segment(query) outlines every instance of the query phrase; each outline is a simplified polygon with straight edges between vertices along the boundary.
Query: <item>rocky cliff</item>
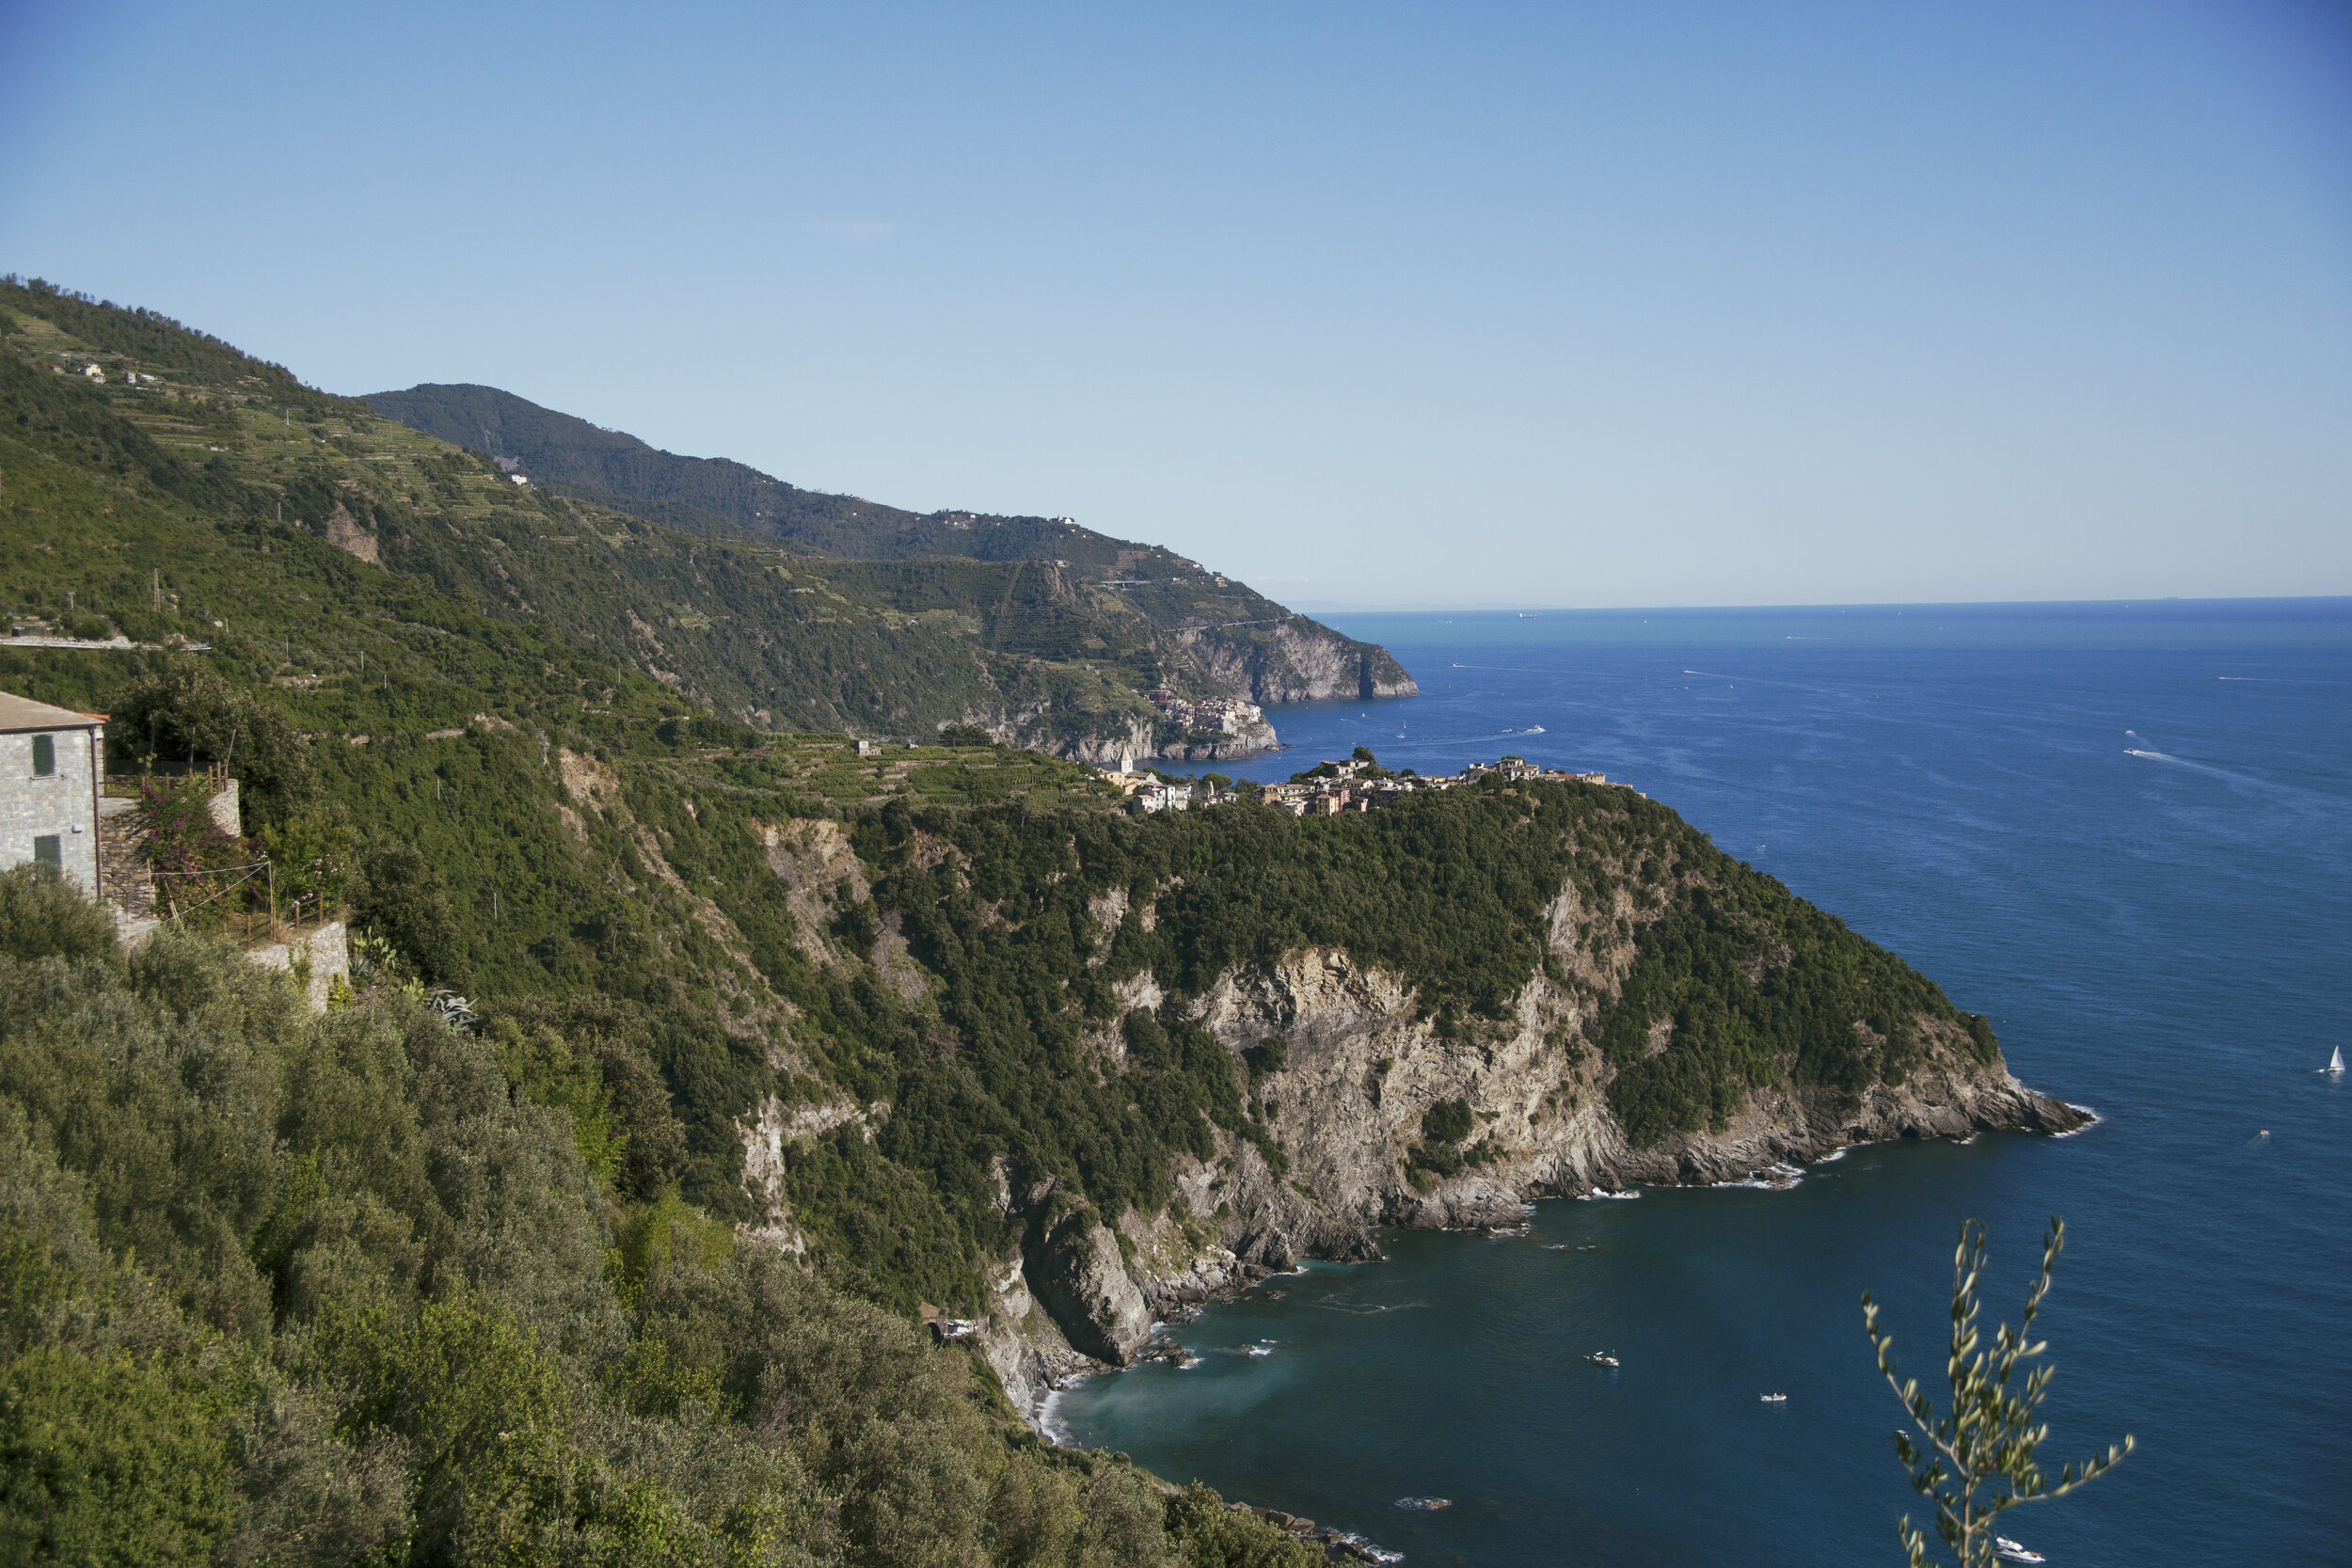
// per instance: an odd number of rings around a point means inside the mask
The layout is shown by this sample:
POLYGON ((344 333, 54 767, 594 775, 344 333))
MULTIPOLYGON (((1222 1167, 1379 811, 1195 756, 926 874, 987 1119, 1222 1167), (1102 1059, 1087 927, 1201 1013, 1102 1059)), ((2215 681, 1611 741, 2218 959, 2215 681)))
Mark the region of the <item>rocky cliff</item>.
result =
POLYGON ((1534 975, 1503 1022, 1444 1038, 1400 979, 1332 947, 1295 950, 1269 967, 1230 967, 1187 1009, 1223 1042, 1245 1076, 1245 1053, 1281 1041, 1281 1068, 1256 1080, 1252 1101, 1289 1166, 1278 1172, 1251 1140, 1222 1136, 1216 1158, 1180 1160, 1175 1200, 1165 1213, 1074 1232, 1067 1221, 1018 1261, 1020 1311, 994 1314, 980 1331, 991 1360, 1020 1406, 1037 1419, 1056 1381, 1094 1365, 1122 1365, 1149 1347, 1151 1320, 1182 1321, 1195 1303, 1306 1259, 1375 1259, 1375 1227, 1464 1227, 1517 1226, 1530 1199, 1648 1185, 1790 1180, 1798 1167, 1852 1144, 1909 1137, 1965 1137, 1988 1129, 2062 1132, 2086 1124, 2087 1114, 2021 1085, 2000 1063, 1983 1064, 1965 1031, 1928 1014, 1916 1019, 1921 1058, 1901 1079, 1856 1094, 1825 1087, 1756 1089, 1721 1127, 1634 1147, 1608 1106, 1612 1069, 1586 1036, 1633 962, 1632 941, 1580 942, 1573 887, 1553 907, 1550 971, 1534 975), (1474 1165, 1446 1177, 1413 1168, 1431 1108, 1458 1101, 1470 1110, 1474 1165))
POLYGON ((962 1321, 1012 1398, 1036 1419, 1058 1379, 1169 1349, 1153 1325, 1298 1259, 1372 1259, 1377 1227, 1511 1227, 1531 1198, 1643 1184, 1776 1180, 1856 1141, 2079 1127, 2085 1116, 2016 1082, 1983 1018, 1961 1011, 1927 976, 1712 845, 1668 809, 1619 786, 1498 779, 1345 817, 1303 819, 1245 804, 1134 820, 1100 810, 885 808, 845 817, 725 816, 734 764, 669 806, 647 783, 644 798, 710 898, 711 934, 732 947, 717 900, 769 933, 755 959, 794 983, 787 1028, 770 1032, 775 1092, 737 1114, 751 1233, 906 1306, 918 1300, 962 1321), (759 858, 731 883, 702 871, 736 852, 696 832, 749 838, 759 858))
MULTIPOLYGON (((1274 725, 1263 721, 1243 724, 1232 733, 1185 732, 1141 714, 1113 715, 1088 733, 1052 737, 1037 747, 1071 760, 1106 768, 1159 760, 1202 763, 1239 759, 1277 751, 1281 744, 1274 725)), ((1017 743, 1021 731, 1009 728, 1002 737, 1017 743)))
POLYGON ((1332 699, 1367 699, 1418 695, 1419 686, 1383 647, 1352 640, 1300 615, 1241 635, 1230 628, 1210 626, 1187 626, 1177 631, 1177 641, 1213 680, 1230 693, 1263 705, 1332 699))

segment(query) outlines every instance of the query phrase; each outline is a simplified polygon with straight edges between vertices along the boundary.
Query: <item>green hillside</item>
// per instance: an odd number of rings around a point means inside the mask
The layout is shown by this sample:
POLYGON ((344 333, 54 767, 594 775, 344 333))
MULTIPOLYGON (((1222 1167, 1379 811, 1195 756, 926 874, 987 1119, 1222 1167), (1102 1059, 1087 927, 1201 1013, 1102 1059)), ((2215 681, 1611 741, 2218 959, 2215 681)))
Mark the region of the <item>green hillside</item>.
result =
POLYGON ((901 564, 856 577, 864 591, 901 610, 952 609, 983 621, 983 641, 990 650, 1028 652, 1047 660, 1111 663, 1130 681, 1201 695, 1238 695, 1267 704, 1311 697, 1392 694, 1411 690, 1410 678, 1384 649, 1344 637, 1166 548, 1110 538, 1064 519, 948 512, 920 515, 851 497, 803 490, 737 462, 674 455, 629 436, 487 387, 426 385, 366 397, 370 407, 448 442, 513 462, 536 485, 707 536, 764 541, 803 555, 901 564), (1277 630, 1319 645, 1342 673, 1337 683, 1305 673, 1277 630))
POLYGON ((1996 1063, 1992 1035, 1904 965, 1626 789, 1495 780, 1354 816, 1303 819, 1244 802, 1138 819, 1088 769, 935 723, 1018 697, 1072 724, 1113 712, 1171 644, 1149 597, 1041 561, 817 559, 747 538, 701 536, 510 479, 490 463, 164 320, 11 282, 0 290, 0 599, 13 625, 85 645, 0 648, 0 689, 109 715, 115 765, 231 763, 244 783, 245 842, 360 931, 351 988, 318 1020, 230 945, 272 911, 248 889, 126 955, 98 911, 40 867, 0 880, 0 1557, 69 1561, 1303 1565, 1318 1556, 1193 1491, 1168 1495, 1115 1456, 1051 1452, 1017 1425, 986 1360, 916 1338, 919 1311, 977 1312, 993 1271, 1084 1219, 1165 1216, 1184 1157, 1285 1159, 1260 1085, 1190 1009, 1227 966, 1330 945, 1399 975, 1452 1051, 1480 1049, 1539 972, 1592 1003, 1590 1037, 1553 1043, 1591 1071, 1637 1146, 1717 1125, 1760 1085, 1853 1098, 1960 1038, 1996 1063), (1579 941, 1626 957, 1613 994, 1558 967, 1549 910, 1564 885, 1579 893, 1579 941), (476 1016, 453 1027, 424 1005, 429 985, 464 990, 476 1016), (956 742, 860 751, 848 726, 956 742))

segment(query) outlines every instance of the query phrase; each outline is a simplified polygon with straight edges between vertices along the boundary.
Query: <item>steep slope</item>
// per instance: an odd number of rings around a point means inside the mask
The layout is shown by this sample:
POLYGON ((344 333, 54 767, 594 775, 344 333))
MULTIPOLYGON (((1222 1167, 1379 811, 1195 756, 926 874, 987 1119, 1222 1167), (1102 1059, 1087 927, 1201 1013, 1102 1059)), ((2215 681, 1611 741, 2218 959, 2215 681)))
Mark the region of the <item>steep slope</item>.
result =
POLYGON ((831 658, 811 699, 913 704, 902 673, 856 662, 954 650, 1003 689, 999 660, 1084 673, 1085 661, 988 646, 1080 590, 1034 562, 813 562, 751 541, 702 539, 511 482, 485 462, 147 319, 20 290, 0 296, 0 596, 23 621, 69 631, 93 616, 151 649, 0 652, 0 679, 32 697, 107 711, 143 678, 201 669, 290 720, 305 762, 247 821, 322 836, 347 826, 375 853, 418 859, 403 917, 378 926, 500 1016, 586 1038, 626 1025, 660 1074, 679 1131, 652 1181, 901 1313, 931 1307, 987 1321, 982 1341, 1008 1389, 1033 1392, 1056 1368, 1134 1355, 1152 1312, 1299 1254, 1366 1257, 1375 1224, 1493 1223, 1529 1195, 1631 1180, 1715 1180, 1864 1138, 2072 1126, 2077 1114, 2014 1083, 1989 1029, 1897 958, 1719 851, 1665 808, 1618 787, 1490 782, 1335 819, 1300 819, 1246 803, 1139 820, 1068 763, 983 745, 862 755, 840 736, 779 736, 695 711, 683 690, 831 658), (991 621, 962 572, 998 565, 1036 576, 1037 616, 991 621), (934 602, 905 610, 868 596, 883 573, 934 602), (620 1025, 535 1007, 608 1007, 620 1025))
POLYGON ((1104 536, 1065 519, 952 512, 920 515, 855 498, 805 491, 731 460, 677 456, 629 436, 486 387, 424 385, 366 397, 369 406, 421 431, 511 463, 536 485, 708 535, 760 540, 803 555, 906 564, 860 576, 864 588, 901 610, 946 608, 985 618, 989 646, 1029 648, 1049 658, 1111 660, 1144 687, 1164 685, 1194 696, 1228 695, 1267 704, 1327 698, 1410 695, 1418 689, 1386 650, 1342 635, 1166 549, 1104 536), (944 565, 929 558, 992 565, 944 565))
POLYGON ((630 794, 682 869, 716 871, 711 899, 730 920, 760 922, 766 899, 805 911, 767 974, 802 1011, 809 1067, 744 1116, 748 1180, 773 1226, 833 1272, 886 1299, 947 1301, 988 1323, 980 1337, 1008 1388, 1027 1399, 1088 1358, 1123 1362, 1184 1302, 1305 1256, 1370 1258, 1375 1225, 1516 1225, 1525 1198, 1626 1183, 1734 1180, 1867 1139, 2074 1128, 2084 1117, 2010 1077, 1990 1029, 1895 957, 1719 851, 1667 809, 1618 786, 1535 784, 1416 796, 1372 815, 1305 820, 1247 803, 1137 821, 1091 811, 884 809, 843 822, 776 819, 787 801, 711 788, 749 777, 708 751, 630 794))
MULTIPOLYGON (((0 351, 18 429, 37 445, 56 439, 83 458, 114 451, 116 472, 76 480, 119 490, 130 468, 151 469, 148 494, 169 491, 204 532, 186 552, 162 546, 135 582, 110 535, 44 572, 60 588, 54 607, 19 595, 11 610, 38 623, 77 591, 79 609, 199 637, 214 615, 154 618, 178 594, 184 610, 195 581, 165 581, 183 560, 202 560, 228 530, 258 556, 308 539, 497 621, 545 625, 573 646, 660 680, 689 702, 763 728, 835 730, 900 739, 933 736, 944 723, 977 723, 1009 740, 1042 741, 1090 756, 1151 739, 1155 713, 1142 694, 1163 665, 1152 645, 1123 667, 1057 662, 987 644, 975 619, 944 610, 908 611, 830 581, 815 562, 752 541, 706 539, 515 483, 485 460, 322 392, 179 324, 31 285, 0 281, 0 351)), ((328 679, 357 671, 358 647, 325 627, 307 651, 279 642, 286 679, 328 679)), ((107 515, 104 504, 49 509, 71 533, 107 515)), ((257 612, 272 623, 290 607, 273 599, 257 612)), ((39 507, 36 489, 22 489, 18 515, 39 507)))
POLYGON ((960 553, 951 550, 877 547, 918 535, 927 518, 854 498, 803 490, 731 460, 684 457, 656 449, 636 437, 534 404, 494 388, 469 384, 424 384, 403 390, 373 393, 360 399, 379 413, 453 444, 512 462, 535 483, 700 534, 760 539, 807 553, 853 556, 960 553))

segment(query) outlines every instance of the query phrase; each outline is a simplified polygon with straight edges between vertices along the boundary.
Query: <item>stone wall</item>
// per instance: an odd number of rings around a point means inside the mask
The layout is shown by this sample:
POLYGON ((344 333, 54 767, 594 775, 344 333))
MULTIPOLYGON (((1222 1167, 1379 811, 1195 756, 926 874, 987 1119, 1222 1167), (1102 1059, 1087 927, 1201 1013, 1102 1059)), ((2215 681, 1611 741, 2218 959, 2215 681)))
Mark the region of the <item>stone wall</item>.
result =
POLYGON ((213 821, 224 833, 242 838, 239 784, 234 778, 222 782, 208 802, 208 810, 213 821))
POLYGON ((309 931, 293 933, 287 941, 247 950, 247 959, 258 965, 307 975, 307 999, 312 1014, 324 1014, 335 976, 349 976, 348 933, 344 922, 335 919, 309 931))
POLYGON ((59 840, 59 863, 64 874, 87 891, 97 893, 100 864, 93 787, 93 730, 69 729, 50 733, 54 745, 55 771, 38 777, 33 770, 34 734, 0 734, 0 870, 35 859, 37 839, 53 836, 59 840))

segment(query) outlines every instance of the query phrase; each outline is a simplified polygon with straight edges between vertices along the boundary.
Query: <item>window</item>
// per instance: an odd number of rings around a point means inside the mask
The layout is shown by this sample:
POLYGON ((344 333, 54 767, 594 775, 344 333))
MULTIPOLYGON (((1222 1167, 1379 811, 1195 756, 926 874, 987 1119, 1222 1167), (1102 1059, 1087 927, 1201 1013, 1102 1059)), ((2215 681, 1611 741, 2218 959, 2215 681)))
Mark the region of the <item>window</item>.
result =
POLYGON ((32 746, 33 772, 35 776, 50 776, 56 773, 56 752, 54 736, 44 734, 33 736, 32 746))
POLYGON ((43 835, 34 839, 34 859, 36 863, 62 867, 61 835, 43 835))

